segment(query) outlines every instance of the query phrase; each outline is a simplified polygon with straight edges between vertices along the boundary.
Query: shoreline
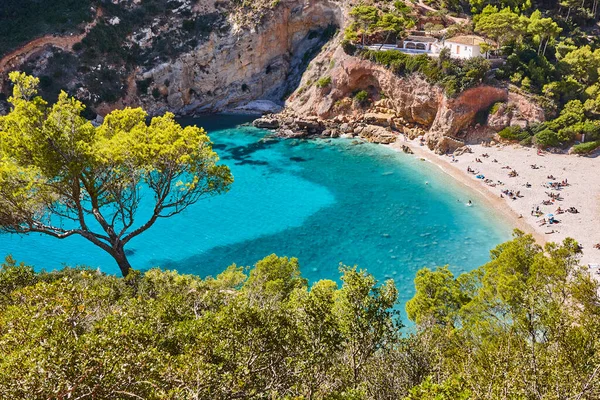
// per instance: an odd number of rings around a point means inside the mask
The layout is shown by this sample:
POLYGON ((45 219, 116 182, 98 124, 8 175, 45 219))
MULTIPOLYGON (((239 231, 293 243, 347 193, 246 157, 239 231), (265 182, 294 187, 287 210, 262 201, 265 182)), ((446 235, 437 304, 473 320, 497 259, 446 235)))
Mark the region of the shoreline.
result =
POLYGON ((469 146, 473 152, 454 157, 455 163, 449 156, 436 154, 424 146, 420 145, 418 139, 409 140, 400 135, 397 141, 385 146, 401 152, 403 146, 409 147, 416 157, 422 158, 432 163, 456 181, 481 195, 492 209, 505 217, 511 226, 532 235, 541 246, 549 242, 560 242, 566 237, 572 237, 583 246, 583 252, 580 262, 584 265, 600 263, 600 250, 593 248, 593 244, 600 242, 600 196, 600 177, 592 178, 594 159, 567 155, 546 154, 538 157, 532 149, 500 144, 486 148, 480 144, 469 146), (559 192, 565 201, 547 206, 541 206, 542 200, 547 199, 546 192, 554 190, 543 187, 542 183, 547 180, 544 174, 556 176, 556 180, 568 179, 570 185, 559 192), (554 208, 559 206, 564 209, 573 205, 581 212, 578 214, 564 213, 555 217, 562 223, 551 226, 539 226, 536 221, 542 217, 531 216, 530 211, 539 205, 545 209, 544 213, 555 213, 554 208), (466 167, 471 167, 495 182, 502 180, 503 186, 492 187, 468 173, 466 167), (501 190, 507 189, 524 191, 524 197, 515 200, 500 197, 501 190), (519 177, 509 178, 507 169, 502 167, 510 163, 519 173, 519 177), (587 170, 589 182, 582 182, 580 179, 587 170), (529 166, 536 163, 540 164, 541 169, 533 169, 529 166), (490 154, 488 158, 481 158, 484 153, 490 154), (524 190, 525 182, 532 184, 524 190), (550 228, 554 233, 546 232, 550 228), (566 176, 558 176, 559 172, 566 176), (483 162, 476 162, 476 158, 483 162))
POLYGON ((528 234, 531 234, 540 245, 545 245, 548 241, 545 237, 535 230, 531 225, 526 223, 514 210, 499 198, 495 196, 488 190, 481 188, 476 181, 471 180, 468 175, 464 173, 453 165, 445 160, 440 156, 434 153, 425 146, 420 146, 417 142, 409 140, 405 142, 397 141, 386 146, 398 151, 402 152, 402 145, 409 147, 415 156, 424 159, 439 168, 442 172, 450 177, 460 184, 479 194, 487 204, 487 206, 492 206, 499 216, 507 216, 513 229, 519 229, 528 234))

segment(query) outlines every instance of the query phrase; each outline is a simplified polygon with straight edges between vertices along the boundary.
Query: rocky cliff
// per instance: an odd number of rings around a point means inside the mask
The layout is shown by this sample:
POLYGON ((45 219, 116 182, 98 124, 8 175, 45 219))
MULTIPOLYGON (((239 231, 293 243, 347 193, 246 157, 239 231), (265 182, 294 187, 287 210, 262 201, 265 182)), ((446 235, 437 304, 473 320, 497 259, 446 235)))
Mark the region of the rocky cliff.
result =
MULTIPOLYGON (((342 13, 338 3, 327 1, 309 1, 289 0, 244 2, 215 0, 158 0, 151 4, 137 0, 115 0, 111 2, 93 0, 101 7, 93 26, 87 26, 84 33, 69 38, 67 47, 63 37, 50 35, 37 39, 42 45, 33 47, 24 43, 27 52, 16 49, 20 56, 17 60, 9 54, 3 58, 10 58, 0 70, 5 95, 10 89, 6 79, 9 70, 20 69, 41 77, 43 94, 51 98, 64 88, 85 102, 89 108, 102 115, 114 108, 130 105, 142 105, 152 113, 168 111, 189 115, 197 113, 230 110, 256 100, 269 100, 283 105, 284 97, 295 89, 306 66, 341 25, 342 13)), ((262 110, 269 109, 268 103, 262 102, 255 106, 262 110)))
MULTIPOLYGON (((523 124, 543 119, 543 112, 523 96, 508 91, 506 87, 477 86, 450 99, 439 86, 431 84, 419 74, 400 76, 384 67, 345 53, 340 42, 349 6, 347 2, 285 0, 244 2, 216 0, 156 0, 151 4, 137 0, 87 0, 94 4, 95 19, 82 28, 79 35, 66 37, 48 35, 15 50, 19 56, 0 60, 0 73, 5 76, 9 69, 21 69, 41 77, 43 94, 51 98, 64 88, 87 104, 92 118, 116 108, 141 105, 154 115, 168 111, 183 115, 229 111, 269 113, 286 109, 277 118, 259 122, 264 127, 280 127, 286 136, 299 134, 295 130, 329 135, 356 134, 372 141, 390 142, 400 133, 422 137, 427 145, 439 152, 451 151, 476 137, 487 137, 510 124, 523 124)), ((4 80, 4 93, 10 89, 4 80)))
POLYGON ((154 112, 170 110, 185 114, 231 110, 258 99, 283 104, 283 97, 293 91, 309 61, 330 38, 340 23, 341 15, 339 7, 334 3, 326 1, 315 1, 304 4, 294 0, 284 0, 264 19, 264 23, 252 29, 244 29, 235 23, 226 35, 212 33, 210 39, 192 51, 184 54, 172 61, 166 62, 138 74, 139 78, 153 82, 148 89, 158 88, 160 96, 141 96, 140 100, 145 107, 154 112))
MULTIPOLYGON (((485 125, 487 117, 494 104, 499 110, 495 118, 491 117, 490 121, 494 128, 501 128, 518 120, 525 123, 543 119, 543 114, 524 97, 509 92, 507 88, 482 85, 468 90, 453 98, 446 96, 441 88, 428 82, 418 74, 402 77, 381 66, 357 57, 347 55, 339 44, 332 42, 311 63, 310 67, 303 77, 300 86, 287 101, 284 121, 294 115, 301 119, 315 119, 322 122, 322 129, 335 134, 335 127, 325 121, 333 119, 342 123, 352 125, 352 130, 344 127, 339 134, 363 130, 364 126, 373 125, 386 128, 390 134, 372 136, 373 128, 367 129, 368 134, 363 136, 369 140, 389 142, 394 133, 406 133, 412 136, 421 135, 428 146, 440 153, 452 151, 473 139, 472 131, 481 124, 485 125), (358 92, 366 93, 366 101, 357 101, 358 92), (511 110, 509 117, 505 110, 511 110)), ((495 132, 489 129, 488 137, 495 132)))

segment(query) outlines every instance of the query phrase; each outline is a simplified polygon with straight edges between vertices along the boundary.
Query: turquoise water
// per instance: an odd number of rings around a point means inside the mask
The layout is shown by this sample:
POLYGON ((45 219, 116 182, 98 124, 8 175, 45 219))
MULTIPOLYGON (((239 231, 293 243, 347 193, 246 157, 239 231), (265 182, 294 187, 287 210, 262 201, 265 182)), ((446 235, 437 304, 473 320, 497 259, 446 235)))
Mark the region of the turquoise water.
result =
MULTIPOLYGON (((432 164, 378 145, 358 144, 350 140, 312 140, 308 141, 264 139, 267 132, 250 127, 233 127, 242 121, 241 117, 221 116, 196 122, 207 127, 223 162, 230 166, 235 179, 231 191, 225 195, 203 200, 176 217, 158 221, 154 227, 130 243, 130 261, 135 268, 144 269, 156 266, 204 276, 217 274, 230 264, 251 265, 270 253, 299 257, 304 276, 312 281, 324 278, 339 279, 339 262, 364 267, 380 279, 393 278, 399 287, 402 304, 412 296, 414 274, 422 267, 449 264, 455 272, 470 270, 486 262, 491 248, 510 237, 510 228, 488 210, 474 194, 457 185, 432 164), (474 200, 475 207, 464 206, 469 199, 474 200)), ((52 269, 65 265, 87 265, 100 268, 107 273, 118 273, 118 268, 109 256, 82 238, 56 239, 39 235, 24 236, 0 235, 0 255, 9 254, 38 268, 52 269)))

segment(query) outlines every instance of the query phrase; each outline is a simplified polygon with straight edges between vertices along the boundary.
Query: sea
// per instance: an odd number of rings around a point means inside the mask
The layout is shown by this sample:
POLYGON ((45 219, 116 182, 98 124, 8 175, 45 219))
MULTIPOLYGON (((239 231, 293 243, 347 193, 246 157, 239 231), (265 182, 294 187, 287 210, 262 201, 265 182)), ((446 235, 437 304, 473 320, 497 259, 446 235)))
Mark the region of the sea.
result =
MULTIPOLYGON (((414 277, 420 268, 448 265, 454 274, 469 271, 489 261, 489 250, 510 238, 511 228, 478 194, 454 181, 434 164, 384 146, 351 139, 315 139, 307 140, 274 138, 270 132, 252 127, 248 116, 219 115, 194 119, 182 119, 181 124, 195 124, 206 129, 222 162, 230 167, 235 180, 229 193, 201 200, 180 214, 167 219, 160 219, 152 228, 130 242, 127 249, 132 267, 143 270, 159 267, 202 277, 215 276, 230 265, 251 266, 269 254, 298 258, 303 276, 312 282, 322 279, 330 279, 340 282, 340 265, 357 266, 372 274, 380 281, 393 278, 399 290, 399 310, 414 295, 414 277)), ((7 254, 40 270, 51 270, 67 266, 86 265, 110 274, 119 274, 119 269, 110 256, 84 239, 77 236, 61 240, 37 234, 23 236, 2 234, 0 238, 0 258, 7 254)))

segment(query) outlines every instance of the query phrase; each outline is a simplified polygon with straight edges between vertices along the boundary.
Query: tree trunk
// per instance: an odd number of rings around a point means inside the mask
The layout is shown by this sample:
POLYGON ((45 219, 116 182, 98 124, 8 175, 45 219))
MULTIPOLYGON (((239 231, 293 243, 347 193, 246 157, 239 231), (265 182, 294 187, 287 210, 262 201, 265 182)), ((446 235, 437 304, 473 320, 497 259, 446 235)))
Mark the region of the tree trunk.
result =
POLYGON ((122 273, 123 277, 126 277, 132 269, 132 268, 128 260, 124 250, 124 246, 119 243, 114 246, 114 250, 112 254, 111 254, 117 263, 122 273))
POLYGON ((390 34, 391 36, 391 31, 389 31, 383 43, 380 45, 379 50, 383 49, 382 48, 386 43, 389 38, 390 34))

